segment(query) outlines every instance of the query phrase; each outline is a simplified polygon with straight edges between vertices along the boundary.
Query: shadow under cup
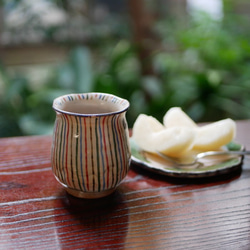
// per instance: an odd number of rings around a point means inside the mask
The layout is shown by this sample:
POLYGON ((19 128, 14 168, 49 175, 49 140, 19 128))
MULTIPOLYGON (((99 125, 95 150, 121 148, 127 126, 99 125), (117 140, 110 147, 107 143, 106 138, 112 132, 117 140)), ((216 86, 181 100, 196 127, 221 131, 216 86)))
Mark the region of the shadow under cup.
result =
POLYGON ((54 126, 53 140, 51 154, 52 170, 56 178, 64 187, 69 194, 81 198, 99 198, 111 194, 125 177, 129 168, 131 155, 129 143, 128 127, 125 115, 129 105, 128 101, 113 95, 101 93, 86 93, 82 94, 72 94, 59 97, 54 100, 53 104, 53 108, 56 112, 56 120, 54 126))

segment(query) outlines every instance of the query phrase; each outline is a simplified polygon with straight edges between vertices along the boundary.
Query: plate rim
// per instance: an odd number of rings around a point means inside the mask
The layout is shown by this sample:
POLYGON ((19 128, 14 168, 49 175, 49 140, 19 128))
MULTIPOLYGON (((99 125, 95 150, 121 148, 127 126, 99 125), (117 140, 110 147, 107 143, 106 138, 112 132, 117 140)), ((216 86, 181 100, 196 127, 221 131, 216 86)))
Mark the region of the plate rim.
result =
MULTIPOLYGON (((178 171, 177 167, 176 170, 168 168, 160 168, 153 166, 153 164, 144 161, 140 159, 133 155, 133 152, 131 152, 131 162, 136 165, 142 168, 158 174, 172 177, 185 178, 189 178, 193 179, 196 178, 211 177, 219 175, 228 173, 236 169, 241 167, 243 160, 244 156, 237 156, 232 159, 236 160, 234 159, 238 160, 235 163, 228 166, 224 166, 214 169, 207 170, 201 171, 194 171, 190 170, 186 171, 178 171)), ((240 151, 244 151, 245 149, 244 145, 241 144, 234 141, 231 141, 234 143, 239 145, 240 147, 240 151)))

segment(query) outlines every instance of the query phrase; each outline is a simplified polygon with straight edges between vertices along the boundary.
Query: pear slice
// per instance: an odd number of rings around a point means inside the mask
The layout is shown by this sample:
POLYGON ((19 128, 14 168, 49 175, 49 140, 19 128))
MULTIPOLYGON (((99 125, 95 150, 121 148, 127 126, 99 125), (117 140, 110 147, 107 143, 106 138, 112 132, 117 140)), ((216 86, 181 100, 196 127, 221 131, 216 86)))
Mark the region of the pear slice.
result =
POLYGON ((236 132, 236 125, 234 121, 232 119, 228 118, 228 119, 221 120, 201 127, 198 127, 196 131, 196 138, 193 144, 193 148, 194 150, 203 151, 218 150, 223 146, 230 142, 234 139, 236 132))
POLYGON ((152 136, 152 140, 153 140, 152 144, 155 150, 172 157, 180 157, 186 154, 192 147, 195 136, 196 135, 195 130, 187 127, 172 127, 153 134, 152 136))
POLYGON ((167 155, 174 156, 179 156, 191 148, 193 142, 195 137, 195 130, 187 127, 179 127, 165 128, 161 123, 157 121, 154 117, 141 114, 136 120, 133 127, 133 138, 136 144, 142 149, 146 151, 154 153, 159 151, 167 155))
POLYGON ((172 107, 174 108, 170 108, 166 113, 163 118, 163 122, 164 126, 168 128, 171 127, 176 127, 183 126, 192 128, 196 128, 197 126, 195 122, 179 107, 172 107))
POLYGON ((162 131, 166 128, 158 121, 158 120, 151 116, 148 116, 144 114, 140 114, 137 118, 133 126, 132 132, 133 138, 137 145, 142 149, 146 151, 153 152, 155 151, 154 145, 155 143, 152 135, 157 132, 162 131))

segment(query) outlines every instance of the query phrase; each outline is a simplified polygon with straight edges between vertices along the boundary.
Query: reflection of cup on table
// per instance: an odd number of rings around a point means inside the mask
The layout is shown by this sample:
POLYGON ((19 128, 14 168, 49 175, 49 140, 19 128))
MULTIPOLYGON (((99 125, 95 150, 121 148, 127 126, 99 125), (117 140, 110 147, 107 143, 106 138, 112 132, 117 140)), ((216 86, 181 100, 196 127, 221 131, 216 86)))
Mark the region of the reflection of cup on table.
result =
POLYGON ((51 156, 52 154, 52 170, 56 178, 65 188, 67 192, 74 196, 82 198, 99 198, 111 194, 125 177, 128 171, 131 156, 129 144, 127 120, 126 122, 125 114, 129 106, 129 101, 110 94, 98 93, 85 93, 83 94, 70 94, 56 98, 53 103, 53 107, 56 112, 56 121, 55 121, 51 156))

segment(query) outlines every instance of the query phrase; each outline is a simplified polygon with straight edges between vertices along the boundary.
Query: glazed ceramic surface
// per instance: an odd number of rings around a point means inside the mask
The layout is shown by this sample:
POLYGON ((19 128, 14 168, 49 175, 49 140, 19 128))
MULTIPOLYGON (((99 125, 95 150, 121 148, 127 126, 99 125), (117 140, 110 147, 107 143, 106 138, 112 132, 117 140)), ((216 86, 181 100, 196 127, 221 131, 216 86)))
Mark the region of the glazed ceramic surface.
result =
POLYGON ((97 198, 105 196, 113 192, 118 185, 125 177, 129 168, 131 154, 129 146, 128 129, 125 114, 129 106, 129 102, 123 99, 109 94, 97 93, 86 93, 84 94, 72 94, 60 97, 54 100, 53 107, 56 112, 56 119, 54 129, 52 148, 52 170, 57 179, 66 189, 72 195, 82 198, 97 198))
MULTIPOLYGON (((150 154, 140 149, 136 144, 132 138, 130 142, 132 154, 132 162, 138 166, 142 168, 155 173, 172 177, 183 178, 197 178, 210 177, 224 174, 229 173, 240 168, 244 156, 231 155, 233 156, 217 156, 200 159, 198 163, 190 166, 190 168, 183 168, 176 166, 171 162, 164 159, 156 155, 150 154)), ((235 142, 231 142, 225 146, 223 150, 228 151, 235 151, 244 150, 244 146, 235 142)))

